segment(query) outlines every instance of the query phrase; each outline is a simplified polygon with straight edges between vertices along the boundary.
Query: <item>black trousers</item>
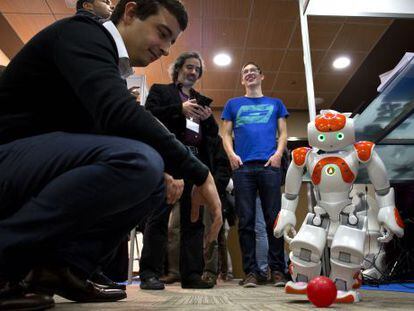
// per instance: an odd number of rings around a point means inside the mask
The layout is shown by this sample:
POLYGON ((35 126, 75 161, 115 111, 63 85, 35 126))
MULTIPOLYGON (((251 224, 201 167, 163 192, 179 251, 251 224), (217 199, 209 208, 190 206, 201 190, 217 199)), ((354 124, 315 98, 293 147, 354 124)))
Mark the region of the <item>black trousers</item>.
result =
POLYGON ((17 140, 0 146, 0 274, 12 279, 23 277, 33 265, 53 264, 70 265, 88 275, 95 270, 100 260, 108 255, 114 249, 133 227, 148 216, 152 210, 160 210, 165 199, 163 176, 164 167, 162 159, 156 151, 147 145, 138 141, 118 137, 56 132, 17 140))
MULTIPOLYGON (((203 242, 204 226, 202 220, 203 213, 200 209, 200 217, 198 221, 193 223, 191 221, 191 192, 193 184, 186 180, 183 194, 180 200, 180 229, 181 233, 180 254, 180 272, 182 280, 190 280, 202 276, 204 266, 203 251, 203 242)), ((144 236, 143 248, 140 263, 140 277, 144 280, 153 276, 161 276, 163 272, 163 264, 167 250, 168 234, 168 221, 172 206, 166 206, 165 211, 152 216, 146 225, 144 236)))

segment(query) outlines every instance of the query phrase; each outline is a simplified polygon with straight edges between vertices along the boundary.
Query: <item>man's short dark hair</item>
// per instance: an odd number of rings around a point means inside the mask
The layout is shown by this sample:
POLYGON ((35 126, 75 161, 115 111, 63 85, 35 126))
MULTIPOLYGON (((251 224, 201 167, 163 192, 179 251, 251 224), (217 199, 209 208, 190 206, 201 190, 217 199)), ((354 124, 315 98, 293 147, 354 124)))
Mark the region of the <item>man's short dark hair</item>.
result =
POLYGON ((262 73, 262 71, 260 67, 255 62, 249 61, 250 62, 246 62, 242 67, 241 72, 243 72, 244 68, 249 65, 254 65, 258 70, 261 75, 262 73))
POLYGON ((204 62, 199 53, 195 52, 185 52, 181 54, 180 54, 178 58, 176 59, 174 63, 171 64, 170 69, 170 75, 174 83, 177 81, 179 72, 180 70, 183 66, 186 60, 192 58, 198 59, 200 62, 200 71, 198 79, 199 77, 200 79, 203 73, 204 62))
POLYGON ((182 31, 186 29, 188 22, 188 16, 185 8, 182 3, 178 0, 120 0, 116 6, 111 16, 111 21, 116 25, 120 22, 121 18, 125 11, 125 5, 129 2, 135 2, 137 5, 136 15, 140 20, 144 20, 150 16, 158 14, 160 7, 163 7, 169 11, 177 20, 179 24, 182 31))
POLYGON ((84 2, 85 3, 92 3, 96 0, 78 0, 76 4, 76 10, 78 11, 82 9, 83 9, 84 2))

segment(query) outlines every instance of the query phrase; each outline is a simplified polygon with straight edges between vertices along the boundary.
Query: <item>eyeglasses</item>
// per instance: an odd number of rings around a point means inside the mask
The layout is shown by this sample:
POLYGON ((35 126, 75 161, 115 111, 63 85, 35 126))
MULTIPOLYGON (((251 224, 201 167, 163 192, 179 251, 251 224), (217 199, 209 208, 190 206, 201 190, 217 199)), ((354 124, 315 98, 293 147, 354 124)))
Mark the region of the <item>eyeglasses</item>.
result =
POLYGON ((252 68, 248 69, 244 69, 242 72, 242 74, 243 76, 248 74, 251 73, 255 73, 255 74, 259 73, 259 69, 255 68, 252 68))

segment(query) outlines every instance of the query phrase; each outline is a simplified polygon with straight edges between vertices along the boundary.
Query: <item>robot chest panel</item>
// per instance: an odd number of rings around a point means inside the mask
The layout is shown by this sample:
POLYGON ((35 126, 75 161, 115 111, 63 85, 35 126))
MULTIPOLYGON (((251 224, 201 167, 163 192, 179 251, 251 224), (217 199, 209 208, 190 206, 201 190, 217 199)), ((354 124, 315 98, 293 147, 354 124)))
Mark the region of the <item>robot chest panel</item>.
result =
POLYGON ((317 159, 314 159, 314 164, 311 176, 312 178, 312 182, 316 185, 321 185, 332 186, 336 188, 340 185, 348 184, 352 184, 356 178, 356 174, 353 169, 354 164, 351 158, 347 157, 333 156, 329 156, 317 159))

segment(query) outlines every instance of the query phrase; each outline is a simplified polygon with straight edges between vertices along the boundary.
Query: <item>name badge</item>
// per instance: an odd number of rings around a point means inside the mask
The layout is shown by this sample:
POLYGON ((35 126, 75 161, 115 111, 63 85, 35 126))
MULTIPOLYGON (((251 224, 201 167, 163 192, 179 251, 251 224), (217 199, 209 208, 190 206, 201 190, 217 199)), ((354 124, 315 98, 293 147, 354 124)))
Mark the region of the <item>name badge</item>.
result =
POLYGON ((186 128, 197 133, 199 133, 199 126, 200 128, 199 124, 195 122, 190 119, 186 119, 186 128))

